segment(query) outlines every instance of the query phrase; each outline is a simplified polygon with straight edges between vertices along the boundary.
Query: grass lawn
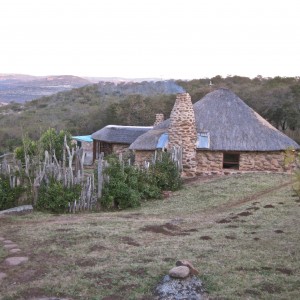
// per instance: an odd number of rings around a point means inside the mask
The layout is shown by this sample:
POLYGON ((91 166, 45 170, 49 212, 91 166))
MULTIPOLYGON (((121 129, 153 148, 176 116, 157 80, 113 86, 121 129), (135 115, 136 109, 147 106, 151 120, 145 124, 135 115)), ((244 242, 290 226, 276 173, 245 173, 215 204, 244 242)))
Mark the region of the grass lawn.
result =
POLYGON ((73 215, 55 215, 36 213, 23 216, 10 216, 0 217, 0 236, 13 241, 18 244, 22 251, 14 256, 29 256, 29 262, 13 267, 8 267, 2 262, 6 257, 13 256, 0 245, 0 272, 5 272, 8 276, 0 281, 0 299, 6 300, 40 298, 44 296, 74 299, 152 299, 151 295, 153 287, 179 259, 189 259, 198 270, 210 299, 299 299, 300 289, 300 250, 299 231, 300 215, 299 198, 294 195, 290 183, 291 178, 287 175, 275 174, 243 174, 196 181, 185 185, 182 190, 165 199, 146 202, 139 209, 105 213, 85 213, 73 215))

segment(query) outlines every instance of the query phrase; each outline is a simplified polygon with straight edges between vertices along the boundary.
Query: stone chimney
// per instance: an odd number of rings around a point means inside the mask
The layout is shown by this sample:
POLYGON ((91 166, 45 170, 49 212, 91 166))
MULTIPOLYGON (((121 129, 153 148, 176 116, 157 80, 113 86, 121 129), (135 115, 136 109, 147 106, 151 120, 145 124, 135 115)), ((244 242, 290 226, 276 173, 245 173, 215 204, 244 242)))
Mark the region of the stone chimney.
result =
POLYGON ((177 94, 176 101, 171 113, 170 118, 170 123, 168 131, 169 138, 169 142, 168 146, 170 150, 173 146, 178 146, 182 147, 182 156, 183 176, 190 177, 195 176, 197 164, 196 159, 196 151, 197 133, 195 121, 195 116, 191 99, 190 95, 187 93, 183 93, 181 94, 177 94))
POLYGON ((164 121, 164 114, 160 113, 158 114, 156 114, 155 117, 156 117, 155 122, 153 126, 156 126, 160 124, 164 121))

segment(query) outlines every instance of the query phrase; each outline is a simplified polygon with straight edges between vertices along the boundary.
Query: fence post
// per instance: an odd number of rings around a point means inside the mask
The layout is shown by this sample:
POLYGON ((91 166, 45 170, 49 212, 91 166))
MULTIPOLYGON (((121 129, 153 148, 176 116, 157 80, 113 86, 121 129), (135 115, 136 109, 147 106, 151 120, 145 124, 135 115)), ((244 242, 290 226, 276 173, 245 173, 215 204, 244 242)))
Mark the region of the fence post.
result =
POLYGON ((97 197, 99 200, 102 196, 103 180, 103 161, 104 153, 101 153, 98 160, 97 172, 98 182, 98 190, 97 197))

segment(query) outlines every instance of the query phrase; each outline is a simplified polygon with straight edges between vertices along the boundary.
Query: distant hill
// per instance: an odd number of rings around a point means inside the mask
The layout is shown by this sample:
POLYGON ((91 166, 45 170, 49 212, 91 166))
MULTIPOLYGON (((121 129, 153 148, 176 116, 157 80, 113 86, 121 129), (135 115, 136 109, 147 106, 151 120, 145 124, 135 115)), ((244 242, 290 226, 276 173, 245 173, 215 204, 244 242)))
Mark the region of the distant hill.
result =
POLYGON ((159 81, 153 82, 155 81, 129 82, 121 82, 117 83, 109 82, 99 82, 98 87, 100 95, 108 95, 108 94, 117 96, 118 95, 128 95, 137 94, 147 96, 151 96, 163 94, 172 94, 181 93, 185 90, 180 86, 173 80, 166 80, 164 81, 159 81))
POLYGON ((160 78, 133 78, 115 77, 82 77, 94 83, 103 82, 111 82, 115 83, 128 82, 141 82, 146 81, 150 82, 151 81, 162 81, 162 79, 160 78))
POLYGON ((67 91, 76 88, 91 84, 91 81, 84 78, 79 77, 70 75, 54 76, 36 76, 17 74, 0 74, 0 102, 8 103, 11 102, 23 103, 32 100, 45 96, 51 95, 63 91, 67 91))

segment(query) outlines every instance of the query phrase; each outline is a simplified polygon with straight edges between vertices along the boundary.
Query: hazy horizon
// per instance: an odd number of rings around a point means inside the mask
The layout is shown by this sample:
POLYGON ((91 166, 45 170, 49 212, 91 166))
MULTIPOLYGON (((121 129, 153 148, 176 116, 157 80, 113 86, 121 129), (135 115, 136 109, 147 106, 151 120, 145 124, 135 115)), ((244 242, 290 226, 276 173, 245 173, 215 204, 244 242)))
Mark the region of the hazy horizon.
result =
POLYGON ((3 0, 1 4, 0 17, 1 46, 0 51, 0 73, 26 74, 37 76, 71 75, 85 77, 157 78, 164 79, 186 79, 209 78, 219 75, 223 77, 238 75, 253 78, 259 75, 266 77, 296 77, 300 75, 300 36, 297 31, 300 26, 298 15, 300 4, 297 0, 276 1, 271 2, 258 0, 246 1, 230 0, 200 1, 188 0, 183 2, 178 0, 153 1, 123 0, 100 1, 94 0, 79 1, 63 0, 42 1, 34 0, 3 0))

